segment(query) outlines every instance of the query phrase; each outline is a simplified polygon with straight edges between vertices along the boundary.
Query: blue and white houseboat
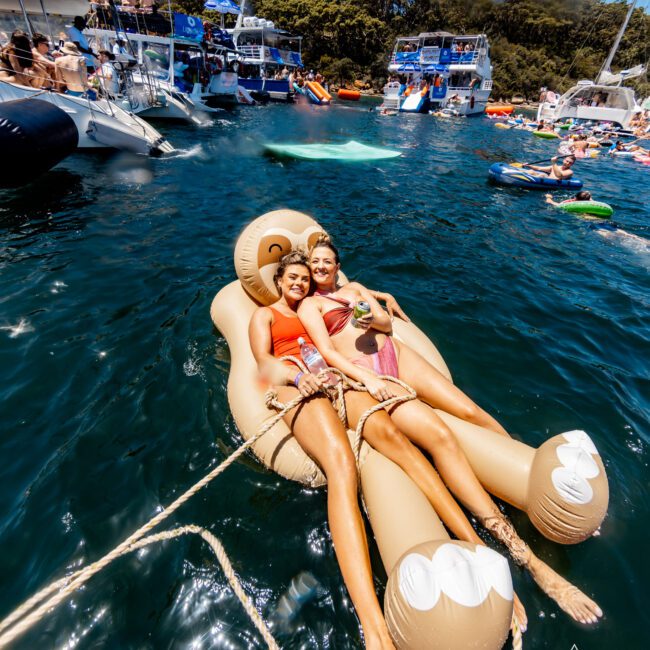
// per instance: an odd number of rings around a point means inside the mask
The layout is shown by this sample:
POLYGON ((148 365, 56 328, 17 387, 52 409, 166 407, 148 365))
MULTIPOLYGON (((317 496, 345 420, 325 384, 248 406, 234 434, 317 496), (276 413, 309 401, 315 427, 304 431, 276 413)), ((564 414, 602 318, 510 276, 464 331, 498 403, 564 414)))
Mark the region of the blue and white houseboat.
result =
POLYGON ((235 28, 228 30, 240 55, 239 84, 247 90, 256 99, 269 99, 279 101, 293 101, 294 92, 288 76, 298 67, 302 67, 301 50, 302 37, 293 35, 283 30, 276 28, 273 22, 253 16, 243 16, 244 4, 242 2, 242 12, 238 17, 235 28))
POLYGON ((455 35, 443 31, 422 33, 417 36, 397 38, 388 66, 390 78, 384 90, 384 108, 409 112, 426 112, 449 111, 459 115, 469 115, 483 113, 492 89, 492 69, 488 39, 485 34, 471 35, 455 35))

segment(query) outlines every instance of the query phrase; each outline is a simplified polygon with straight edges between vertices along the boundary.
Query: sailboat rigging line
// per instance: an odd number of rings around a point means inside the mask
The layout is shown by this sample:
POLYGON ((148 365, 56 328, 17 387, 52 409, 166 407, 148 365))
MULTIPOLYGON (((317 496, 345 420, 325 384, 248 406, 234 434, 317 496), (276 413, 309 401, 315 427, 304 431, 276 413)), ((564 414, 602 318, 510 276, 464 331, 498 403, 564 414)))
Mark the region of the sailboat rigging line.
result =
POLYGON ((596 79, 596 83, 600 82, 603 72, 610 72, 611 64, 627 27, 632 14, 635 8, 637 0, 633 0, 633 1, 627 13, 624 21, 619 30, 616 38, 607 58, 603 64, 596 79))
POLYGON ((591 36, 604 11, 604 7, 602 7, 599 12, 598 16, 596 18, 593 22, 590 30, 584 39, 578 50, 577 50, 571 63, 560 82, 559 87, 562 87, 571 70, 576 62, 581 52, 584 48, 588 40, 591 36))

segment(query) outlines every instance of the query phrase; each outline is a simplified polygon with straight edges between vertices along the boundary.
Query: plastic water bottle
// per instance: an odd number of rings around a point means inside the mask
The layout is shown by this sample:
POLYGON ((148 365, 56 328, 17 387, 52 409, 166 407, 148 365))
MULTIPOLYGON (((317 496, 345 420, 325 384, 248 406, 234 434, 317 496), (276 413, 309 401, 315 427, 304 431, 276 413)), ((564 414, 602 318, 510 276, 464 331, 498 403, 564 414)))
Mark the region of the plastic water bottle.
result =
POLYGON ((286 633, 290 632, 290 625, 304 605, 316 596, 321 586, 318 580, 309 571, 302 571, 292 579, 289 586, 279 599, 278 604, 270 619, 274 628, 286 633))
MULTIPOLYGON (((316 347, 305 342, 304 338, 300 337, 298 340, 301 356, 310 373, 317 376, 322 371, 329 367, 316 347)), ((339 382, 339 378, 331 372, 324 374, 325 385, 334 386, 339 382)))

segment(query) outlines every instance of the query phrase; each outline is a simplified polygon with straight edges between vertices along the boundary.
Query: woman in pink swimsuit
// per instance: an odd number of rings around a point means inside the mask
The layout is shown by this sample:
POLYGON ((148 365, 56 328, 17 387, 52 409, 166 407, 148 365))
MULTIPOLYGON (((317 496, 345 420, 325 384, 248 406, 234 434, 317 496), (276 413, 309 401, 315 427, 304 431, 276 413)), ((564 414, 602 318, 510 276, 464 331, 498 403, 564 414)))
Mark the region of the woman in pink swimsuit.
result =
MULTIPOLYGON (((349 417, 354 421, 368 408, 377 402, 405 392, 399 385, 379 378, 378 374, 398 376, 416 389, 419 395, 421 388, 427 384, 427 374, 433 374, 439 384, 437 371, 408 347, 391 339, 392 322, 369 290, 357 283, 350 283, 341 288, 336 286, 336 275, 340 267, 337 251, 325 235, 317 241, 310 253, 311 276, 319 289, 314 296, 304 299, 298 308, 298 315, 314 343, 330 366, 338 368, 350 377, 364 384, 368 391, 354 393, 354 400, 347 399, 349 417), (368 302, 372 312, 357 321, 357 327, 351 322, 352 305, 360 300, 368 302), (416 362, 415 370, 409 366, 413 358, 416 362)), ((428 405, 417 399, 390 408, 390 417, 404 435, 431 455, 438 470, 450 489, 464 506, 469 509, 496 538, 505 544, 515 561, 527 568, 540 587, 576 620, 585 623, 594 623, 602 613, 597 604, 565 580, 533 554, 482 487, 450 429, 428 405)), ((374 435, 373 428, 381 421, 373 416, 367 421, 364 435, 374 435)), ((449 382, 458 394, 464 395, 449 382)), ((427 386, 427 394, 431 394, 431 388, 427 386)))

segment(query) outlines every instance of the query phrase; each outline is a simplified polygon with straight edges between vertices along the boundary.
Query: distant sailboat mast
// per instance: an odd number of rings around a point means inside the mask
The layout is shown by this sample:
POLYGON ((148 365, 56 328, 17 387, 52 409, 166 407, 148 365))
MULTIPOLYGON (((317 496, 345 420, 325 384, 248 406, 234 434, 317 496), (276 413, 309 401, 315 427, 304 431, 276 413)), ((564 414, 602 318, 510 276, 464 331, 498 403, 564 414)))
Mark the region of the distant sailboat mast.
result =
POLYGON ((615 41, 606 60, 603 65, 596 80, 596 83, 603 83, 606 76, 610 71, 611 64, 620 44, 620 42, 624 34, 636 4, 636 0, 633 0, 632 4, 631 4, 625 19, 618 33, 615 41))

